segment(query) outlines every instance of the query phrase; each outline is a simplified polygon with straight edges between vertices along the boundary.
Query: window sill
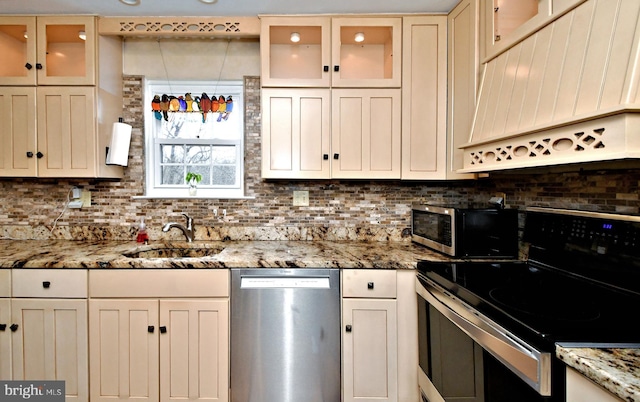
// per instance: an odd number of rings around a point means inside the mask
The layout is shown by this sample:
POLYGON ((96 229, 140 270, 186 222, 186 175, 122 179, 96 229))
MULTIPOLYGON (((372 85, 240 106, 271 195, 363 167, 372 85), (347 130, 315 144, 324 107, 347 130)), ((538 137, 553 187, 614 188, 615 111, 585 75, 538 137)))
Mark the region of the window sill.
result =
POLYGON ((177 195, 173 196, 163 196, 160 195, 156 196, 133 196, 132 199, 239 199, 237 200, 244 199, 256 199, 252 196, 240 196, 242 197, 235 196, 231 196, 227 197, 223 196, 221 197, 202 195, 204 196, 181 196, 177 195))

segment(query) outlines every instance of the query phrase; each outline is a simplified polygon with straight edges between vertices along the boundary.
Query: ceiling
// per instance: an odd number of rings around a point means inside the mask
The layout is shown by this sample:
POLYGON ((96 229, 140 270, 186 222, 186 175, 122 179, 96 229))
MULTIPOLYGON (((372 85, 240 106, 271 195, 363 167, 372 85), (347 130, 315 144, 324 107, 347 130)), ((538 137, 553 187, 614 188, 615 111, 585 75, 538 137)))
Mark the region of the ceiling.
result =
POLYGON ((329 13, 333 14, 356 13, 448 13, 460 0, 322 0, 317 2, 306 0, 206 0, 212 4, 207 4, 202 0, 122 0, 126 2, 139 3, 135 5, 128 5, 118 0, 0 0, 0 14, 93 14, 101 16, 255 16, 259 14, 318 14, 329 13))

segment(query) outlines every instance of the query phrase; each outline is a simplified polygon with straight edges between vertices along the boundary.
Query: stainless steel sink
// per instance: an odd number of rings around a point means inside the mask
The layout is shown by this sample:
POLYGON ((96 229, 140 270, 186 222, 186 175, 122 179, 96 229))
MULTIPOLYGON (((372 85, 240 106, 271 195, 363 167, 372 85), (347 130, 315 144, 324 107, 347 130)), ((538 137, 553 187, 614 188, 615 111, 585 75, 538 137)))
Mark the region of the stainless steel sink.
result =
POLYGON ((221 247, 190 243, 183 245, 168 245, 148 246, 144 248, 122 254, 130 258, 150 258, 197 258, 213 256, 220 253, 225 248, 221 247))

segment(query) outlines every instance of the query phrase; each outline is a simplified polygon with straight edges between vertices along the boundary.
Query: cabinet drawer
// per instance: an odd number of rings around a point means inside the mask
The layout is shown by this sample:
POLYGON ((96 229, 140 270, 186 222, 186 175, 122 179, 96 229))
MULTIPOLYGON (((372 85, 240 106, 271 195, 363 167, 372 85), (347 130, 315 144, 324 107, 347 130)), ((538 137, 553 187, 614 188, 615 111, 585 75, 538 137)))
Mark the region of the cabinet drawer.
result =
POLYGON ((13 297, 57 298, 87 298, 87 270, 79 270, 37 269, 14 269, 12 272, 12 279, 13 297))
POLYGON ((229 297, 229 270, 168 269, 164 270, 154 269, 116 269, 114 270, 91 270, 89 276, 89 293, 91 297, 116 298, 127 297, 229 297))
POLYGON ((11 295, 11 270, 9 269, 0 269, 0 297, 10 297, 11 295))
POLYGON ((343 297, 368 298, 396 298, 396 270, 377 270, 357 269, 355 270, 343 270, 343 297))

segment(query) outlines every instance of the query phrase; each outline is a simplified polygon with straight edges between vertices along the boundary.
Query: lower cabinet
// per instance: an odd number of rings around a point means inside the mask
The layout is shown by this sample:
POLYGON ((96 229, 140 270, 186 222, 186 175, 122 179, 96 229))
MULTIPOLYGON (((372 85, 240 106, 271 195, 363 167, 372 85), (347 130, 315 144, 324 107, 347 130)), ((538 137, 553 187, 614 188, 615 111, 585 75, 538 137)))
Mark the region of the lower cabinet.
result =
POLYGON ((398 355, 396 289, 395 270, 343 270, 343 315, 342 320, 343 402, 359 401, 363 402, 374 401, 398 402, 398 355))
POLYGON ((623 400, 596 384, 573 368, 567 366, 566 371, 566 402, 622 402, 623 400))
POLYGON ((165 402, 177 400, 229 402, 229 327, 228 272, 224 270, 118 270, 114 271, 92 271, 89 283, 90 294, 95 295, 89 300, 90 378, 91 402, 134 401, 165 402))

